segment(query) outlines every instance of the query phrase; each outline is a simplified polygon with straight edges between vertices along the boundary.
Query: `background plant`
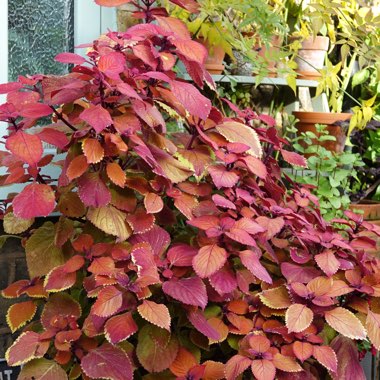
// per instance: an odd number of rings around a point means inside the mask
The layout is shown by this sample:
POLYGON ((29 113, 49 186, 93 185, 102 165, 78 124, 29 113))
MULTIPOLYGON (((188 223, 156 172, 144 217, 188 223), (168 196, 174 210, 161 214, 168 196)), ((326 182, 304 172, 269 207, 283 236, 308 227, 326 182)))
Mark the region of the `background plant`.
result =
MULTIPOLYGON (((297 183, 283 177, 275 154, 290 164, 305 167, 305 158, 286 149, 287 142, 278 136, 272 118, 247 109, 241 110, 227 101, 234 115, 226 118, 197 88, 175 76, 173 69, 177 58, 182 61, 196 85, 213 84, 203 65, 207 51, 192 39, 184 24, 145 1, 138 14, 146 23, 131 27, 127 33, 110 32, 92 43, 86 58, 66 52, 55 57, 60 62, 73 64, 72 72, 64 76, 32 75, 0 86, 0 91, 7 94, 7 102, 0 106, 0 120, 9 125, 1 160, 8 173, 2 177, 2 184, 20 183, 26 186, 3 203, 3 221, 5 232, 22 236, 30 278, 16 282, 1 292, 4 297, 21 299, 7 311, 7 319, 12 331, 24 330, 5 354, 10 365, 23 365, 20 378, 108 378, 113 380, 144 379, 237 379, 246 369, 248 378, 269 379, 326 378, 328 370, 335 378, 365 379, 358 361, 358 340, 379 349, 380 310, 378 306, 379 260, 363 251, 375 243, 364 235, 369 230, 380 235, 379 229, 350 212, 343 230, 322 218, 316 197, 297 183), (63 159, 43 154, 42 140, 50 143, 66 154, 63 159), (166 120, 180 119, 186 132, 167 134, 166 120), (42 168, 52 162, 61 169, 58 182, 44 174, 42 168), (51 117, 52 123, 38 131, 34 128, 42 117, 51 117), (53 210, 61 212, 58 219, 46 220, 53 210), (35 224, 35 218, 42 218, 42 225, 35 224)), ((96 0, 101 5, 119 4, 124 1, 96 0)), ((186 8, 195 7, 194 1, 176 1, 186 8)))

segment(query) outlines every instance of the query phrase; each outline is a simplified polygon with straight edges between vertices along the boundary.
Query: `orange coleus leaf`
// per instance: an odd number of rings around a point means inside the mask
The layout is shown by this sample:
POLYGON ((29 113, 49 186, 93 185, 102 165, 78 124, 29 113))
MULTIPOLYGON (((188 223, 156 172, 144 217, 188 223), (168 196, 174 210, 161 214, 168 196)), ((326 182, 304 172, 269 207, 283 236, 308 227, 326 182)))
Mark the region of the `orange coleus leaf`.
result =
POLYGON ((222 319, 215 317, 208 319, 208 323, 218 332, 220 336, 218 340, 214 340, 210 338, 209 339, 210 344, 221 342, 222 342, 227 338, 229 331, 229 329, 227 325, 225 325, 222 319))
POLYGON ((107 286, 99 292, 97 300, 93 306, 93 313, 101 317, 108 317, 114 315, 121 308, 122 304, 123 297, 122 296, 122 292, 117 289, 116 287, 112 286, 107 286))
POLYGON ((232 325, 230 326, 229 327, 230 332, 234 334, 245 335, 252 331, 253 326, 253 322, 252 319, 245 318, 244 316, 237 315, 233 313, 227 313, 227 318, 232 325))
POLYGON ((160 212, 163 208, 164 204, 162 199, 159 195, 150 192, 145 195, 144 201, 144 205, 146 209, 147 213, 152 214, 160 212))
POLYGON ((36 165, 40 160, 42 156, 43 152, 43 148, 41 139, 36 135, 28 134, 20 130, 15 133, 10 135, 6 140, 6 148, 17 157, 17 158, 30 165, 36 165))
POLYGON ((335 330, 339 333, 349 338, 354 339, 366 339, 366 331, 359 319, 351 312, 347 309, 340 307, 336 308, 325 312, 325 318, 327 323, 335 330))
POLYGON ((273 309, 283 309, 288 307, 291 305, 291 301, 289 297, 288 291, 284 285, 283 285, 279 287, 266 290, 259 294, 260 299, 264 304, 265 305, 273 309))
POLYGON ((293 352, 296 357, 302 362, 308 359, 313 353, 313 346, 310 342, 306 342, 297 341, 293 343, 293 352))
POLYGON ((129 312, 123 314, 115 316, 111 318, 106 322, 105 327, 105 335, 107 340, 112 344, 116 344, 125 340, 138 331, 138 327, 132 316, 133 315, 129 312))
POLYGON ((35 302, 31 301, 26 301, 24 302, 18 303, 10 306, 8 310, 6 318, 8 325, 13 333, 14 332, 25 325, 27 322, 33 318, 36 312, 37 308, 35 302))
POLYGON ((366 326, 369 338, 374 347, 378 350, 380 349, 380 314, 374 313, 370 310, 369 310, 367 315, 366 322, 366 326))
POLYGON ((286 372, 299 372, 303 370, 301 366, 291 357, 283 355, 279 353, 276 353, 273 357, 273 363, 277 369, 279 369, 286 372))
POLYGON ((199 277, 204 278, 209 277, 220 269, 225 263, 227 259, 227 253, 225 249, 220 247, 215 244, 203 246, 199 251, 197 255, 193 259, 192 264, 195 271, 199 277))
POLYGON ((273 361, 271 361, 267 359, 262 359, 258 360, 253 360, 251 364, 251 369, 252 373, 255 377, 258 380, 272 380, 275 378, 276 368, 272 362, 273 361))
POLYGON ((287 310, 285 316, 286 325, 289 332, 300 332, 304 330, 309 327, 313 320, 314 315, 312 311, 307 306, 300 304, 292 304, 287 310))
POLYGON ((198 364, 196 359, 194 355, 183 347, 180 347, 178 351, 177 355, 175 359, 172 363, 169 368, 171 372, 175 375, 179 377, 182 376, 186 376, 191 368, 198 364))
POLYGON ((126 179, 126 174, 117 162, 111 162, 107 164, 106 169, 107 175, 112 182, 116 185, 120 187, 124 187, 126 179))
POLYGON ((315 260, 317 264, 323 271, 327 276, 331 276, 337 272, 340 266, 340 262, 338 260, 335 256, 334 252, 330 250, 325 250, 325 251, 321 253, 314 256, 315 260))
POLYGON ((203 363, 201 363, 205 366, 205 370, 202 379, 205 380, 220 380, 225 378, 225 364, 224 364, 220 362, 211 361, 207 361, 203 363))
POLYGON ((68 166, 66 171, 66 175, 71 182, 74 179, 79 177, 87 171, 89 165, 87 161, 87 159, 84 155, 81 155, 77 156, 72 160, 68 166))
POLYGON ((51 270, 45 278, 44 286, 46 291, 51 292, 56 292, 65 290, 71 288, 75 284, 76 280, 76 272, 68 273, 65 272, 64 266, 60 266, 51 270))
POLYGON ((243 315, 247 313, 249 309, 249 306, 247 302, 246 301, 237 299, 238 300, 233 300, 229 302, 227 306, 228 310, 234 313, 239 315, 243 315))
POLYGON ((149 322, 157 326, 165 329, 170 331, 171 320, 168 308, 162 304, 158 304, 152 301, 144 300, 142 304, 138 306, 137 310, 141 316, 149 322))
POLYGON ((104 150, 102 146, 98 140, 93 138, 88 138, 83 141, 82 145, 82 149, 85 156, 89 165, 90 164, 98 163, 103 159, 104 155, 104 150))
POLYGON ((313 347, 313 357, 321 364, 330 371, 335 372, 337 371, 337 367, 338 363, 336 354, 334 350, 330 347, 328 346, 317 346, 317 345, 313 347))
POLYGON ((6 288, 1 291, 1 296, 5 298, 16 298, 20 296, 20 292, 26 288, 29 284, 29 280, 20 280, 11 284, 6 288))
POLYGON ((234 380, 242 373, 251 365, 251 361, 252 360, 247 357, 240 355, 236 355, 229 359, 225 366, 225 376, 226 380, 234 380))
POLYGON ((82 217, 84 214, 86 210, 84 205, 80 199, 77 193, 73 192, 69 192, 62 194, 59 199, 57 206, 58 210, 64 215, 70 217, 82 217))

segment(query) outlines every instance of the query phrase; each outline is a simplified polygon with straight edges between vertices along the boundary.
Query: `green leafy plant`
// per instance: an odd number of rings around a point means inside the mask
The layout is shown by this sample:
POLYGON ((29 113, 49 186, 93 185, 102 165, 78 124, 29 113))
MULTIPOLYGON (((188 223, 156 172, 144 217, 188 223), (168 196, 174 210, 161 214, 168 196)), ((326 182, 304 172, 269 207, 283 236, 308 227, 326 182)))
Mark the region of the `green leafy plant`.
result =
MULTIPOLYGON (((298 152, 308 156, 308 170, 301 170, 293 169, 291 177, 295 180, 306 185, 311 186, 311 192, 318 197, 322 213, 326 219, 330 220, 336 217, 341 217, 351 202, 349 195, 352 191, 349 186, 355 186, 359 181, 357 175, 357 170, 365 165, 358 153, 345 152, 339 153, 331 152, 323 146, 323 142, 330 141, 335 141, 335 137, 330 135, 324 125, 316 125, 316 134, 310 131, 301 133, 301 135, 290 139, 293 148, 298 152)), ((288 131, 291 132, 296 132, 295 128, 288 131)))

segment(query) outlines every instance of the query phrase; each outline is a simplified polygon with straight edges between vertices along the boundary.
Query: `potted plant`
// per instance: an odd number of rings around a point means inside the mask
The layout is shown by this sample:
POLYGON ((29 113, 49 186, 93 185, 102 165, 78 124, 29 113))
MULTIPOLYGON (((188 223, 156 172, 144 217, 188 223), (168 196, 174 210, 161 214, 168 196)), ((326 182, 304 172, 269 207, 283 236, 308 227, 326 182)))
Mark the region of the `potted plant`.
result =
MULTIPOLYGON (((2 162, 8 169, 3 182, 25 184, 23 190, 9 196, 2 217, 6 233, 21 235, 26 254, 30 278, 15 283, 2 291, 4 297, 22 299, 8 310, 7 319, 12 331, 24 329, 5 355, 10 365, 23 365, 19 379, 109 378, 113 380, 146 379, 236 379, 244 372, 259 379, 325 378, 328 372, 337 378, 364 379, 359 363, 358 351, 368 339, 375 348, 379 349, 378 273, 380 261, 363 251, 373 242, 359 235, 368 229, 380 233, 371 224, 349 219, 345 228, 323 220, 315 197, 296 182, 283 181, 275 152, 290 164, 305 165, 303 157, 286 149, 286 142, 278 137, 271 118, 231 106, 236 116, 227 118, 193 85, 176 77, 173 67, 177 58, 183 61, 195 83, 208 76, 204 68, 205 50, 191 38, 183 24, 177 19, 155 15, 153 3, 145 1, 138 12, 148 22, 154 14, 155 22, 133 26, 124 34, 110 32, 92 44, 86 58, 70 53, 61 53, 56 60, 74 65, 72 72, 64 76, 31 75, 0 86, 8 101, 0 107, 0 120, 9 124, 2 162), (64 159, 54 163, 62 169, 57 183, 40 170, 55 157, 43 156, 42 141, 48 141, 67 154, 64 159), (166 133, 166 118, 180 118, 187 132, 170 135, 166 133), (33 135, 34 126, 42 117, 52 117, 52 123, 33 135), (61 216, 54 221, 46 219, 53 210, 58 210, 61 216), (35 218, 42 218, 42 226, 34 226, 35 218)), ((120 0, 96 0, 101 5, 120 4, 120 0)), ((191 1, 181 1, 182 6, 191 6, 191 1)))

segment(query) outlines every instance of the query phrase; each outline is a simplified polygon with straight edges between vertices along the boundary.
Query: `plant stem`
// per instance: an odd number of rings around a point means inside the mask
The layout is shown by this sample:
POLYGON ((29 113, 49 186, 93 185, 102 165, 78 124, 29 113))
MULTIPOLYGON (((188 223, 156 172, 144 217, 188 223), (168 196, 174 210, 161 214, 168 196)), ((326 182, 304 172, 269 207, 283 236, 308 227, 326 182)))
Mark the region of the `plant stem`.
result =
POLYGON ((73 131, 77 131, 77 128, 76 128, 63 117, 61 113, 56 110, 53 106, 50 106, 54 113, 58 118, 60 120, 73 131))

